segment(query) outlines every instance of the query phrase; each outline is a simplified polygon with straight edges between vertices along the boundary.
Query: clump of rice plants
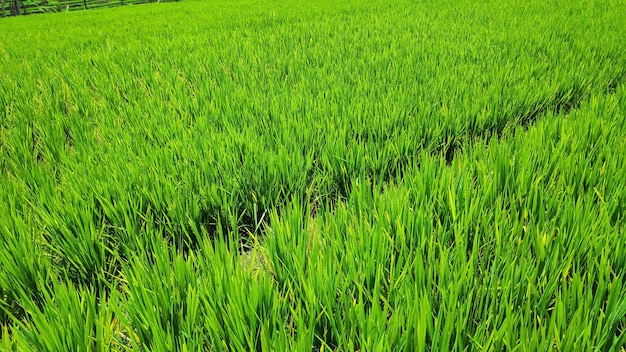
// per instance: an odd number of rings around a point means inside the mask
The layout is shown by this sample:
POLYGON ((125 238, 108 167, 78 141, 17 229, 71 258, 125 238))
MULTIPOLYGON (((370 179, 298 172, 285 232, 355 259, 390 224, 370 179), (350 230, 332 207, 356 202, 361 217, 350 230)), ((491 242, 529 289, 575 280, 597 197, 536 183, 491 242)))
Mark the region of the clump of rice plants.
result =
POLYGON ((214 0, 4 19, 0 54, 0 350, 197 350, 581 350, 618 351, 626 346, 626 302, 624 240, 626 160, 620 151, 626 149, 626 48, 624 44, 626 9, 619 1, 600 2, 532 1, 520 4, 485 1, 396 2, 224 2, 214 0))

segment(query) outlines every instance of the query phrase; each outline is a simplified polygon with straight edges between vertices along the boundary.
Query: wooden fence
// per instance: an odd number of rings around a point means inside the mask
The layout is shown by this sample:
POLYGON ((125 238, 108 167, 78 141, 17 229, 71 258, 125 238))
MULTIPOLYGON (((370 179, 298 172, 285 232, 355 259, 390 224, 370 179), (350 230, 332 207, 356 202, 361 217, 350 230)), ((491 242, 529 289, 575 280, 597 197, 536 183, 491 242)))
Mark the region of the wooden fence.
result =
POLYGON ((141 4, 153 2, 172 1, 179 1, 177 0, 0 0, 0 17, 35 14, 40 13, 61 12, 68 11, 92 9, 111 7, 122 6, 132 4, 141 4))

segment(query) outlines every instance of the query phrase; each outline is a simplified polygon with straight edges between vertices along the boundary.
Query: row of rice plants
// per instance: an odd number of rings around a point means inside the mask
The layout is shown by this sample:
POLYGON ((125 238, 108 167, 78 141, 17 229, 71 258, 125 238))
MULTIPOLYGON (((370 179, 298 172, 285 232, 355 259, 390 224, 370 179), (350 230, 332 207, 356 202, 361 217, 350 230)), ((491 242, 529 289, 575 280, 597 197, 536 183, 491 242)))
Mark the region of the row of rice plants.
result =
MULTIPOLYGON (((278 238, 309 242, 297 226, 318 230, 341 220, 322 221, 346 208, 362 217, 376 211, 351 200, 364 183, 380 189, 416 172, 416 164, 427 163, 431 155, 443 154, 443 164, 452 163, 462 147, 490 136, 506 136, 517 126, 530 124, 539 117, 548 119, 616 91, 624 78, 623 9, 618 2, 500 4, 472 1, 433 4, 337 3, 240 3, 235 5, 210 1, 108 11, 97 14, 68 14, 7 20, 5 38, 0 45, 0 208, 1 230, 0 321, 27 335, 3 333, 5 345, 43 342, 35 348, 52 350, 70 342, 94 344, 106 350, 111 345, 173 349, 183 336, 192 336, 189 346, 225 344, 243 349, 276 343, 275 348, 340 345, 361 333, 356 329, 349 334, 330 317, 324 317, 310 287, 302 288, 307 278, 287 265, 311 266, 301 256, 286 264, 284 257, 309 252, 308 247, 275 247, 265 257, 276 260, 269 272, 255 259, 257 275, 243 272, 236 254, 245 232, 250 243, 272 214, 271 228, 275 233, 285 219, 301 219, 278 238), (87 330, 70 329, 48 341, 30 323, 40 320, 39 330, 54 329, 61 318, 80 322, 82 313, 88 314, 87 330), (207 272, 215 278, 189 297, 187 288, 205 277, 197 272, 207 272), (236 289, 247 303, 229 299, 236 289), (150 314, 150 296, 160 302, 150 314), (257 285, 262 288, 250 295, 247 288, 257 285), (20 329, 11 318, 26 320, 20 329), (186 311, 204 307, 208 312, 186 311), (236 311, 227 317, 219 312, 236 311)), ((570 180, 576 196, 589 193, 588 181, 570 180)), ((620 197, 612 203, 611 226, 623 215, 620 197)), ((319 285, 334 273, 317 266, 319 285)), ((364 295, 377 278, 369 278, 366 285, 356 281, 364 295)), ((445 208, 437 208, 439 222, 446 223, 445 208)), ((539 212, 526 222, 543 221, 539 212)))
MULTIPOLYGON (((175 238, 188 240, 188 222, 215 230, 218 225, 255 227, 266 212, 294 196, 316 203, 346 195, 355 176, 390 181, 422 150, 452 153, 466 141, 531 121, 547 111, 569 109, 591 94, 613 89, 624 77, 623 30, 617 25, 623 10, 615 4, 569 5, 565 3, 493 6, 468 1, 459 4, 335 5, 323 2, 314 14, 306 14, 301 5, 262 8, 266 18, 238 17, 230 21, 221 18, 231 7, 189 3, 187 9, 212 10, 190 17, 188 12, 172 13, 166 7, 144 10, 118 17, 111 11, 78 24, 74 17, 49 16, 44 22, 57 30, 43 32, 41 26, 24 35, 11 36, 3 46, 2 103, 5 107, 3 123, 4 173, 27 183, 32 192, 27 198, 52 219, 68 218, 67 211, 94 218, 95 226, 135 233, 148 215, 175 238), (49 206, 63 198, 63 207, 49 206)), ((24 22, 9 22, 22 31, 24 22)))
MULTIPOLYGON (((626 212, 626 161, 619 151, 626 148, 626 88, 619 86, 614 94, 594 96, 568 115, 551 115, 526 130, 520 126, 498 138, 485 138, 456 155, 449 166, 444 157, 423 153, 394 184, 373 184, 364 177, 354 181, 346 201, 312 216, 310 206, 295 199, 280 212, 271 212, 271 226, 246 263, 242 262, 234 241, 204 237, 198 249, 191 253, 157 238, 148 249, 132 253, 125 261, 116 282, 117 289, 104 292, 56 277, 52 285, 40 286, 41 301, 30 298, 28 293, 20 292, 26 320, 17 319, 3 335, 2 344, 7 350, 34 349, 41 351, 76 350, 372 350, 589 350, 618 351, 626 346, 626 308, 624 219, 626 212)), ((13 286, 16 279, 26 281, 33 258, 25 251, 12 277, 3 269, 2 287, 13 286)), ((15 266, 3 256, 3 268, 15 266)), ((3 239, 12 234, 3 227, 3 239)), ((34 243, 20 245, 31 250, 34 243)))

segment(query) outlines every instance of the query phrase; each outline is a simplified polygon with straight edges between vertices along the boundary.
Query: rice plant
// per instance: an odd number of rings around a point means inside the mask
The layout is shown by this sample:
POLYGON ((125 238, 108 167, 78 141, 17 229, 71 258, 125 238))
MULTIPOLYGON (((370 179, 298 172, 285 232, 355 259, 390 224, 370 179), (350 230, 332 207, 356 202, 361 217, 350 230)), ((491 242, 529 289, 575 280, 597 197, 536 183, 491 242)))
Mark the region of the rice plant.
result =
POLYGON ((3 19, 0 51, 0 349, 10 351, 108 350, 205 351, 507 350, 620 351, 626 350, 626 243, 624 239, 626 200, 626 87, 625 5, 620 1, 511 1, 367 2, 227 1, 207 0, 3 19))

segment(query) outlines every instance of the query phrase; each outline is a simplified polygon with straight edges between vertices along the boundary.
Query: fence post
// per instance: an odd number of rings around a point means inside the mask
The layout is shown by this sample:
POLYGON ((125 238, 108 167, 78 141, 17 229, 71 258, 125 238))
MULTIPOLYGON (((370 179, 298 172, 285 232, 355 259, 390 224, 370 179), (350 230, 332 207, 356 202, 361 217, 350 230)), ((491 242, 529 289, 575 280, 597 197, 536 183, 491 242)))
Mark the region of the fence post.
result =
POLYGON ((22 15, 22 9, 20 0, 13 0, 11 6, 10 5, 11 11, 11 15, 17 16, 18 15, 22 15))

